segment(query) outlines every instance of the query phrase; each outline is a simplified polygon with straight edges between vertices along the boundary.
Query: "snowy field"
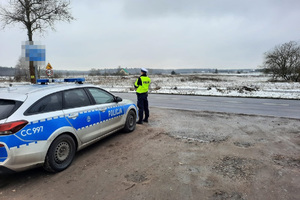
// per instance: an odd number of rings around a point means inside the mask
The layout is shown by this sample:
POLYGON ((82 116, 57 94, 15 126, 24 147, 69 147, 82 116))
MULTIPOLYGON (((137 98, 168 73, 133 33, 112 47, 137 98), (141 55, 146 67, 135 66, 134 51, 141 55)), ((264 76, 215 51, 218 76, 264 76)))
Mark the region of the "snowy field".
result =
MULTIPOLYGON (((290 99, 300 99, 300 83, 286 82, 270 82, 271 77, 261 74, 193 74, 191 75, 149 75, 152 81, 150 93, 193 95, 218 96, 245 97, 279 98, 290 99)), ((91 83, 99 86, 113 93, 122 92, 135 92, 133 87, 135 80, 139 77, 136 75, 131 75, 129 76, 86 76, 85 78, 87 83, 91 83)), ((0 77, 0 87, 6 87, 10 84, 16 85, 21 84, 29 84, 22 82, 10 82, 7 77, 0 77)))
MULTIPOLYGON (((197 75, 177 75, 173 76, 169 75, 149 75, 152 81, 151 86, 151 93, 170 94, 198 95, 215 96, 247 97, 277 98, 294 99, 300 99, 300 83, 284 82, 270 82, 271 77, 259 74, 240 74, 236 75, 226 74, 199 74, 197 75)), ((133 85, 138 76, 133 76, 115 77, 109 76, 111 77, 91 77, 87 78, 88 82, 98 85, 112 92, 134 92, 134 88, 133 85)))

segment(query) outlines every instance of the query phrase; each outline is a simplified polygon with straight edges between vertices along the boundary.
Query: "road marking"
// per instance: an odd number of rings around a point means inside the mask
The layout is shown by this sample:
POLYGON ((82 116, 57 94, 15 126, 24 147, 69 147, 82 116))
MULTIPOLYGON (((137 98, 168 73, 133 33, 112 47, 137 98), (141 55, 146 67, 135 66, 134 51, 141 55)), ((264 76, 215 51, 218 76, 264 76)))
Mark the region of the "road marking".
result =
POLYGON ((263 103, 263 105, 267 105, 276 106, 289 106, 289 104, 283 104, 269 103, 263 103))

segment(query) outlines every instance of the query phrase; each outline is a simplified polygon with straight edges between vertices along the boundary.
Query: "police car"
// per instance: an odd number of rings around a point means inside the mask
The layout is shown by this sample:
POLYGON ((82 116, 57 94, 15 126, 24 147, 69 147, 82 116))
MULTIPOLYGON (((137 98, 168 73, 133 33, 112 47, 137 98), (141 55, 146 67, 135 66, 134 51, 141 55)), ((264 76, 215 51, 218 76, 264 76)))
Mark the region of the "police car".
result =
POLYGON ((40 84, 19 86, 4 88, 0 88, 0 174, 13 171, 17 172, 41 165, 48 171, 57 172, 64 170, 70 165, 77 151, 99 140, 104 137, 122 129, 126 132, 131 132, 136 128, 137 109, 136 105, 130 100, 124 100, 100 88, 93 85, 80 84, 85 80, 81 78, 79 79, 64 79, 65 82, 77 82, 75 83, 48 83, 49 79, 39 80, 40 84))

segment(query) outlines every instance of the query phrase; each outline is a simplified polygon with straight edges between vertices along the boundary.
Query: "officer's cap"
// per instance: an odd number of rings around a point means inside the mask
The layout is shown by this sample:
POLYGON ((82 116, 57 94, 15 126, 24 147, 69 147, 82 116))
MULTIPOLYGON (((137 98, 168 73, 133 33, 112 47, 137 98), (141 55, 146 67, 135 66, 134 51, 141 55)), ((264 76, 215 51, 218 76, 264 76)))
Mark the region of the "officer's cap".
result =
POLYGON ((147 73, 149 71, 147 69, 143 68, 141 68, 141 72, 147 73))

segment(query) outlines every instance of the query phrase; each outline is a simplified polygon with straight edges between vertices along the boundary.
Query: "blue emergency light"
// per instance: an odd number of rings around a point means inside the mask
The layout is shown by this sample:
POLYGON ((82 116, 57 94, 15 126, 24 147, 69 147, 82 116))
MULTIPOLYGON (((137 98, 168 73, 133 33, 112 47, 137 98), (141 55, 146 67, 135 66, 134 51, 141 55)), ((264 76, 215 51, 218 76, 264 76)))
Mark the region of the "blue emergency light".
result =
POLYGON ((67 78, 69 79, 64 79, 64 82, 73 82, 81 84, 85 81, 85 78, 67 78))
POLYGON ((49 79, 37 79, 37 83, 41 83, 43 85, 47 83, 49 83, 49 79))
MULTIPOLYGON (((51 82, 73 82, 81 84, 85 81, 85 78, 68 78, 66 79, 52 79, 51 82)), ((48 79, 37 79, 37 83, 39 83, 43 85, 48 83, 51 81, 48 79)))

